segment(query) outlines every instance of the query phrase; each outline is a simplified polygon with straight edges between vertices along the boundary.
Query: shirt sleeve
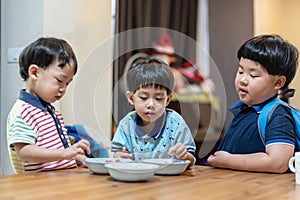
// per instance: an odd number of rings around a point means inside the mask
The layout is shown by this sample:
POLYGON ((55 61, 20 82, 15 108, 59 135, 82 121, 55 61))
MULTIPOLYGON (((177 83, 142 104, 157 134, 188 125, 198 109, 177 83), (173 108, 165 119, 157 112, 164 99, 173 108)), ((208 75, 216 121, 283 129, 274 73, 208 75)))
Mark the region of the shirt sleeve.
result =
POLYGON ((35 144, 37 137, 37 136, 34 130, 24 121, 24 119, 23 121, 19 115, 14 122, 10 125, 8 133, 8 142, 10 146, 15 143, 20 143, 35 144))
POLYGON ((133 137, 129 134, 128 133, 130 133, 134 131, 131 127, 131 123, 125 118, 122 120, 121 120, 114 135, 111 143, 111 147, 114 148, 119 148, 126 147, 127 150, 131 151, 132 149, 132 144, 131 137, 133 137), (126 131, 127 129, 128 131, 126 131), (127 133, 125 132, 129 132, 127 133))
POLYGON ((279 105, 273 112, 273 113, 267 125, 266 126, 266 145, 275 144, 279 143, 292 145, 295 146, 296 137, 295 126, 295 122, 292 114, 290 108, 287 107, 283 105, 279 105))
POLYGON ((176 132, 175 139, 176 143, 180 142, 181 143, 188 149, 186 150, 194 155, 195 155, 196 146, 192 135, 190 130, 185 121, 180 114, 179 115, 176 111, 172 110, 173 111, 169 111, 168 115, 168 119, 170 127, 174 127, 172 128, 176 132), (173 126, 174 124, 178 124, 178 126, 173 126))
POLYGON ((182 122, 178 130, 177 137, 177 142, 179 142, 183 144, 187 148, 188 152, 192 153, 194 156, 195 152, 195 143, 190 130, 186 124, 187 123, 182 122))

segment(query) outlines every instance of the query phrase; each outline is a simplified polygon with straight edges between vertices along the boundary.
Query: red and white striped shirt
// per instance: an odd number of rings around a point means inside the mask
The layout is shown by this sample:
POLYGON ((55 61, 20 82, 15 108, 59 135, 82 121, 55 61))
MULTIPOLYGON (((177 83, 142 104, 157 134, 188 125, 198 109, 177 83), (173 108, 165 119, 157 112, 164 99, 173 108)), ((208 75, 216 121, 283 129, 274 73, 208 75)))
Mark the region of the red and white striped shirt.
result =
MULTIPOLYGON (((63 149, 65 148, 60 137, 59 138, 58 129, 52 116, 47 110, 47 109, 38 98, 32 101, 33 96, 28 93, 24 94, 25 91, 22 90, 20 96, 22 98, 17 100, 10 112, 7 123, 8 137, 8 143, 10 146, 12 160, 17 159, 13 155, 15 154, 13 146, 14 143, 21 143, 34 144, 40 147, 48 149, 63 149), (25 98, 30 95, 30 98, 25 98)), ((29 162, 25 161, 24 166, 25 171, 44 171, 67 168, 71 168, 76 167, 76 162, 74 158, 70 160, 64 160, 42 163, 29 162)), ((61 125, 62 131, 66 138, 68 142, 69 146, 71 145, 67 135, 67 131, 64 125, 63 119, 61 114, 56 111, 55 115, 58 119, 61 125)), ((20 171, 16 169, 17 174, 20 171)), ((15 166, 19 166, 18 162, 15 166)))

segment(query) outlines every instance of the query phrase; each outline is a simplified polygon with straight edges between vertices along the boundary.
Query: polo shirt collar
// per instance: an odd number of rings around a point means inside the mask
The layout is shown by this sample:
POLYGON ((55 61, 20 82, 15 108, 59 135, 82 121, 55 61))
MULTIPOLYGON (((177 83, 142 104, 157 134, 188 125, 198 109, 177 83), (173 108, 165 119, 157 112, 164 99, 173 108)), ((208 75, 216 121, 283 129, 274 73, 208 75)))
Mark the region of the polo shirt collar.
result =
MULTIPOLYGON (((159 138, 162 133, 165 125, 166 117, 167 113, 165 111, 164 114, 159 118, 157 120, 153 129, 146 135, 154 138, 159 138)), ((141 137, 145 136, 145 133, 139 128, 138 121, 140 118, 140 116, 138 115, 136 115, 135 122, 135 132, 137 137, 141 137)))
POLYGON ((31 104, 31 105, 40 109, 44 111, 47 111, 47 106, 50 105, 52 107, 50 104, 35 96, 25 91, 25 89, 21 89, 20 92, 19 99, 27 103, 31 104))
POLYGON ((244 108, 248 107, 252 107, 258 114, 266 104, 278 97, 278 94, 275 95, 269 99, 259 104, 251 106, 248 106, 241 101, 239 101, 230 108, 231 111, 234 112, 234 110, 238 110, 240 111, 244 108))

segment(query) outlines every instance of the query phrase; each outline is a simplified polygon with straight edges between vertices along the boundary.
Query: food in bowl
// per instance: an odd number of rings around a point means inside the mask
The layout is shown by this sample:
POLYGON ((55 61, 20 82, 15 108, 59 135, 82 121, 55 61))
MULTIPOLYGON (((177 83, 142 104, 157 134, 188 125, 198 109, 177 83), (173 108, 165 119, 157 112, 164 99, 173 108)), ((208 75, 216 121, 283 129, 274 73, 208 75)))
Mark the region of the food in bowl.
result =
POLYGON ((155 173, 155 174, 160 175, 178 175, 183 173, 186 169, 190 162, 189 160, 185 160, 161 159, 144 159, 143 162, 146 163, 155 164, 160 166, 158 170, 155 173))
POLYGON ((90 172, 96 174, 109 174, 108 171, 104 165, 107 163, 128 163, 133 161, 131 159, 113 158, 86 158, 85 161, 86 162, 90 172))
POLYGON ((118 181, 130 182, 134 182, 147 181, 153 177, 155 172, 159 167, 159 165, 144 163, 118 163, 114 162, 116 163, 109 163, 104 165, 107 169, 112 178, 118 181))

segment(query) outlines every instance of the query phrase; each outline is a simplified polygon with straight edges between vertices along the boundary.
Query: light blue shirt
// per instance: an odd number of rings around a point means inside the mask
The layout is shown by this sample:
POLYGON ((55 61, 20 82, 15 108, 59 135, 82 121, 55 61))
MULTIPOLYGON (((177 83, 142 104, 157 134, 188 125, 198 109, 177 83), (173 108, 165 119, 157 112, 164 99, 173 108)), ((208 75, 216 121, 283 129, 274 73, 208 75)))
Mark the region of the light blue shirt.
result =
POLYGON ((117 129, 112 141, 111 146, 113 148, 119 148, 126 147, 127 150, 133 153, 135 160, 139 160, 153 158, 170 158, 170 155, 168 154, 169 148, 173 146, 179 142, 186 146, 188 152, 192 153, 194 156, 196 147, 191 132, 183 118, 175 111, 170 109, 166 109, 166 118, 164 121, 164 116, 157 120, 156 125, 153 129, 149 134, 141 134, 141 130, 138 128, 137 123, 138 116, 136 111, 133 111, 127 114, 120 122, 117 129))

